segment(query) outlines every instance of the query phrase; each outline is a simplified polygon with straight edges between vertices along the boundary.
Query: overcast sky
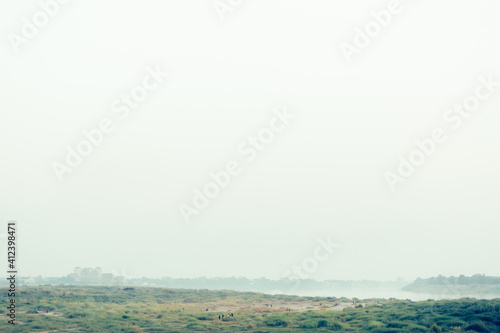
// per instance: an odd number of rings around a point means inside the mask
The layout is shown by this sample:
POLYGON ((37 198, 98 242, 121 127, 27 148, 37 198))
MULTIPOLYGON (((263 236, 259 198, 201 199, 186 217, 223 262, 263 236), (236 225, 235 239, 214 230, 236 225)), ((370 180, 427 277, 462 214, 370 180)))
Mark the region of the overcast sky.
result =
POLYGON ((493 0, 401 1, 398 7, 389 1, 271 0, 214 1, 107 0, 77 0, 45 6, 46 15, 38 1, 4 1, 0 6, 2 38, 0 54, 0 217, 3 233, 8 220, 18 220, 20 275, 66 276, 75 267, 102 267, 104 272, 134 276, 162 277, 233 276, 280 278, 295 265, 312 264, 307 277, 318 279, 393 279, 481 273, 498 276, 500 159, 499 155, 500 85, 480 85, 487 79, 500 83, 500 2, 493 0), (407 157, 418 148, 414 141, 429 139, 436 128, 443 128, 445 138, 409 177, 399 176, 400 156, 407 157), (194 208, 195 192, 211 182, 210 172, 219 173, 232 163, 231 182, 202 209, 194 208), (93 137, 98 144, 72 168, 67 165, 68 146, 76 151, 86 132, 101 127, 110 132, 93 137), (446 111, 465 100, 473 101, 478 88, 483 97, 476 109, 458 123, 445 120, 446 111), (390 12, 367 46, 360 47, 359 29, 376 22, 371 11, 390 12), (337 245, 323 262, 314 257, 315 250, 328 235, 337 245), (386 179, 387 171, 405 180, 391 188, 386 179), (127 104, 120 99, 133 93, 142 100, 127 104), (248 138, 260 135, 268 141, 252 146, 248 138), (189 224, 181 212, 189 207, 189 224), (346 56, 345 48, 356 48, 356 52, 346 56))

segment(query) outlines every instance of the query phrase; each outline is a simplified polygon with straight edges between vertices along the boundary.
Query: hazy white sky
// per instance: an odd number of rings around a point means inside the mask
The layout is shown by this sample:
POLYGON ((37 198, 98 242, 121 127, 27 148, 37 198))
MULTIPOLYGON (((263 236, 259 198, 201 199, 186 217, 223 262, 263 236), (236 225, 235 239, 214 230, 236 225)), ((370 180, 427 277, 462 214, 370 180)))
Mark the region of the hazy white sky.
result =
POLYGON ((75 267, 102 267, 104 272, 156 277, 235 276, 278 278, 313 254, 318 238, 329 235, 341 246, 307 276, 318 279, 389 279, 482 273, 499 275, 499 201, 500 87, 455 131, 442 119, 445 111, 474 93, 481 76, 500 80, 498 35, 500 31, 500 2, 492 0, 403 1, 390 23, 348 62, 340 49, 341 42, 352 44, 357 30, 374 19, 369 12, 386 8, 391 1, 243 0, 224 13, 222 21, 211 0, 198 1, 122 0, 75 0, 57 6, 47 23, 26 39, 26 20, 43 19, 39 2, 29 0, 1 3, 0 100, 0 220, 19 220, 20 235, 20 270, 23 275, 66 275, 75 267), (435 127, 446 128, 447 140, 392 193, 383 175, 387 172, 397 172, 399 155, 407 156, 416 149, 414 141, 429 138, 435 127), (209 172, 220 172, 234 159, 243 171, 187 225, 178 209, 182 203, 192 205, 194 190, 210 182, 209 172), (54 161, 65 163, 67 145, 74 149, 85 137, 80 132, 96 128, 107 117, 115 127, 72 172, 59 181, 52 167, 54 161), (237 149, 250 137, 259 133, 274 117, 273 109, 286 107, 296 117, 249 163, 237 149), (113 111, 113 103, 142 83, 150 67, 169 73, 125 119, 113 111), (11 38, 25 38, 16 52, 11 38))

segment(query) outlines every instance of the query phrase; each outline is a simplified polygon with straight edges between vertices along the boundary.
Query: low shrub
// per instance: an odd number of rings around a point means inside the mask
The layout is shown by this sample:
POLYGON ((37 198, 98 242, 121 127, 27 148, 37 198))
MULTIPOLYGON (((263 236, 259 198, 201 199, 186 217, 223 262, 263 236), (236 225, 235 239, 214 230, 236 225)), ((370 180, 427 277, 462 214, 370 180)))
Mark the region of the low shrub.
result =
POLYGON ((288 325, 288 321, 283 316, 279 315, 270 315, 270 316, 266 318, 264 322, 267 326, 276 327, 280 326, 285 327, 288 325))
POLYGON ((299 327, 302 328, 309 328, 307 329, 317 328, 318 326, 318 322, 314 320, 305 320, 301 322, 300 321, 299 327))

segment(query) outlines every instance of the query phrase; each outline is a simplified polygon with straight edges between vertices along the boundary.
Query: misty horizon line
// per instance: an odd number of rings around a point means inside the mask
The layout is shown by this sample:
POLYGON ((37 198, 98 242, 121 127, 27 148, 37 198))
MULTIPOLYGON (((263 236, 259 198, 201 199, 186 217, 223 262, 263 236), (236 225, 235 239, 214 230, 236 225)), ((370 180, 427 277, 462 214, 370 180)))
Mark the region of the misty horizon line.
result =
MULTIPOLYGON (((476 276, 491 277, 500 277, 500 275, 487 275, 483 273, 477 273, 469 275, 464 274, 456 275, 446 275, 440 274, 423 277, 419 276, 414 278, 410 278, 396 277, 392 279, 323 279, 292 277, 293 278, 285 277, 278 278, 260 277, 232 276, 207 276, 185 277, 161 276, 162 277, 128 275, 124 274, 119 274, 115 272, 103 272, 104 275, 112 275, 116 277, 123 277, 127 279, 138 279, 161 280, 165 279, 180 280, 217 280, 232 279, 251 280, 285 281, 289 280, 296 281, 298 280, 303 281, 314 281, 318 282, 337 281, 368 282, 392 282, 415 281, 420 279, 445 278, 472 277, 476 276)), ((20 274, 19 278, 66 278, 70 277, 75 273, 70 273, 65 275, 45 275, 41 274, 24 276, 20 274)), ((94 268, 98 269, 99 267, 94 268)))

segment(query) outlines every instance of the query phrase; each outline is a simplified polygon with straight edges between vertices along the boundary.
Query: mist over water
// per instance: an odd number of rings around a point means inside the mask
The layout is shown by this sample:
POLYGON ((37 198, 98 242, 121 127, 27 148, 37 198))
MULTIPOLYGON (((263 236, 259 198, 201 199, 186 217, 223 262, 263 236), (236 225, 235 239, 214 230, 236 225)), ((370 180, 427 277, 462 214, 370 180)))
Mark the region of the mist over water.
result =
POLYGON ((478 294, 474 294, 460 295, 452 293, 452 292, 437 294, 415 293, 402 291, 398 289, 375 289, 371 290, 355 289, 338 291, 326 290, 309 290, 283 291, 274 291, 269 293, 274 295, 281 294, 314 297, 340 297, 364 299, 375 298, 381 298, 385 299, 394 298, 404 300, 408 299, 412 301, 422 301, 430 299, 436 300, 453 299, 458 299, 467 297, 481 299, 491 299, 500 298, 500 295, 478 294))

